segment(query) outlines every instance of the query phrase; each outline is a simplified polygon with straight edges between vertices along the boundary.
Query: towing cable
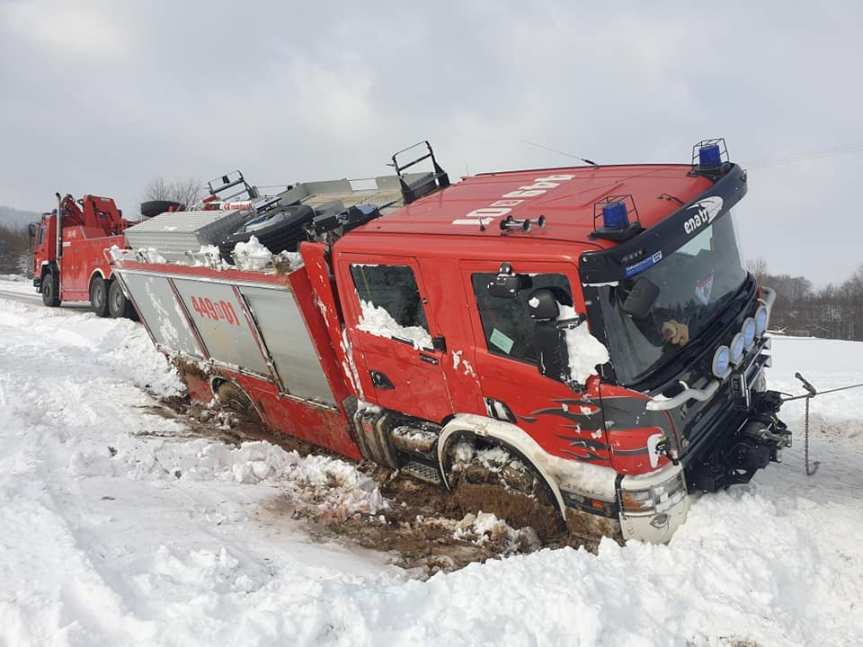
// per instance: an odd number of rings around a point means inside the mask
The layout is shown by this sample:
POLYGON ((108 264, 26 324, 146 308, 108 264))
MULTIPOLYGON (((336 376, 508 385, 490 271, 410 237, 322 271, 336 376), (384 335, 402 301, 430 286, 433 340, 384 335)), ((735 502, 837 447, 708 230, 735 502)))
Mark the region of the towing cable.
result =
POLYGON ((804 451, 805 469, 807 476, 811 476, 816 473, 820 465, 820 461, 814 461, 810 467, 809 454, 809 431, 810 409, 810 401, 819 395, 824 395, 857 388, 863 387, 863 383, 859 383, 831 389, 827 390, 819 391, 798 372, 793 376, 800 381, 807 392, 803 394, 794 396, 786 393, 780 393, 785 397, 781 399, 783 403, 801 399, 805 399, 804 432, 804 451))

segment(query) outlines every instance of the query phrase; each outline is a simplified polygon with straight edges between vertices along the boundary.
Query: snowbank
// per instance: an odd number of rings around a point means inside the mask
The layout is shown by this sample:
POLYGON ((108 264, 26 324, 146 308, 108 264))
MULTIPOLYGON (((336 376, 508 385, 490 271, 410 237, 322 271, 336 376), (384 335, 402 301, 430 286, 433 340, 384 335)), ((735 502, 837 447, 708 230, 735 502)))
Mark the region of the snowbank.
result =
MULTIPOLYGON (((142 328, 129 322, 17 304, 0 299, 0 643, 19 646, 68 645, 474 645, 863 645, 860 611, 863 569, 863 429, 859 417, 863 396, 856 391, 816 400, 812 452, 822 465, 814 478, 803 475, 799 408, 789 406, 786 416, 795 429, 795 444, 783 463, 762 471, 750 485, 696 500, 687 521, 668 546, 602 542, 597 554, 572 549, 548 550, 479 564, 421 581, 390 565, 385 555, 318 540, 290 517, 294 505, 324 505, 340 514, 382 503, 352 464, 324 457, 302 458, 261 442, 232 447, 191 436, 185 425, 150 413, 150 392, 173 393, 180 387, 175 374, 152 348, 142 328)), ((863 344, 775 339, 771 385, 797 392, 792 372, 799 370, 821 389, 863 379, 863 344)), ((488 541, 507 530, 489 515, 477 515, 453 529, 472 541, 488 541)))

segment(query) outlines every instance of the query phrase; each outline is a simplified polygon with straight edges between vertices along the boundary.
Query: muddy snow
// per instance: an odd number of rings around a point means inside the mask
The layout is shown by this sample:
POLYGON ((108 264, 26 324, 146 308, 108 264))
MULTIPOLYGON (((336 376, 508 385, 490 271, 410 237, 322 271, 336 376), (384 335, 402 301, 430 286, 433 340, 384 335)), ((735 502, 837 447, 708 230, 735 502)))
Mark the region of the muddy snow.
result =
MULTIPOLYGON (((78 309, 51 309, 0 298, 0 645, 400 645, 404 644, 545 645, 863 645, 863 391, 851 391, 815 400, 811 455, 821 466, 812 478, 803 473, 802 404, 789 405, 784 416, 795 429, 795 447, 748 485, 696 500, 685 525, 667 546, 602 542, 595 553, 565 547, 495 558, 428 576, 428 569, 404 566, 404 544, 372 540, 373 551, 333 530, 341 523, 374 525, 373 518, 391 516, 405 494, 388 482, 335 457, 301 451, 263 438, 232 438, 229 421, 209 421, 227 428, 225 437, 202 435, 187 417, 162 413, 158 399, 179 395, 181 386, 173 368, 155 351, 140 324, 97 318, 78 309)), ((863 380, 863 343, 776 338, 771 387, 799 392, 792 375, 798 369, 820 389, 863 380)), ((418 554, 436 545, 527 541, 489 515, 440 522, 438 544, 428 535, 414 547, 418 554)), ((392 530, 391 536, 423 522, 411 509, 392 530)), ((0 291, 20 291, 20 285, 0 280, 0 291)), ((415 484, 419 494, 434 498, 425 485, 415 484)))

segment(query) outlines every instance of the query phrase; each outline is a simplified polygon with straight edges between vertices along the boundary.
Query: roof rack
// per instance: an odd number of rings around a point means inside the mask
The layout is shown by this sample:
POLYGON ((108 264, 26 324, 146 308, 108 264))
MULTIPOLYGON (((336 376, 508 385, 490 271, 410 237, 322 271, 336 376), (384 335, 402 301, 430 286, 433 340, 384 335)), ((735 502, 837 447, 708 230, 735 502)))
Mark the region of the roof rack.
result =
POLYGON ((248 184, 245 179, 241 171, 236 170, 224 174, 211 180, 207 184, 209 194, 217 198, 223 202, 229 202, 241 196, 245 196, 246 200, 252 200, 258 198, 259 194, 257 188, 248 184), (241 185, 244 187, 235 192, 225 195, 222 194, 230 189, 241 185))
POLYGON ((424 196, 449 186, 450 182, 448 175, 437 162, 430 144, 426 139, 411 146, 396 152, 392 157, 392 164, 400 180, 404 204, 409 204, 424 196), (433 172, 422 174, 418 179, 410 180, 401 172, 427 159, 430 159, 433 167, 433 172), (424 145, 428 152, 403 164, 399 163, 397 156, 424 145))

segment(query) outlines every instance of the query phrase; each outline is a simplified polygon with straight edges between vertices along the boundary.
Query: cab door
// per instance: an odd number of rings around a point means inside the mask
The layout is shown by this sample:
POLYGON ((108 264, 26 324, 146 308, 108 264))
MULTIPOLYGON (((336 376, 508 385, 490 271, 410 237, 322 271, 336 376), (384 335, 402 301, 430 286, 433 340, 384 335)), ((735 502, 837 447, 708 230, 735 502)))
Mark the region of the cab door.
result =
POLYGON ((339 290, 356 367, 364 398, 380 406, 438 423, 452 413, 452 406, 442 365, 445 354, 445 335, 436 327, 435 312, 442 304, 433 304, 428 300, 419 266, 414 258, 398 256, 374 256, 350 254, 341 254, 337 257, 339 290))
POLYGON ((577 312, 584 312, 583 303, 573 303, 576 275, 573 266, 561 263, 531 262, 512 262, 513 272, 523 276, 526 286, 511 298, 492 296, 488 286, 498 273, 501 262, 469 261, 461 264, 464 283, 472 301, 471 316, 476 351, 475 359, 487 415, 516 424, 534 438, 546 451, 565 458, 599 463, 608 459, 608 454, 600 406, 583 392, 576 391, 563 382, 541 374, 538 367, 538 350, 535 343, 535 324, 529 314, 527 303, 534 288, 549 288, 559 295, 558 301, 564 305, 574 305, 577 312))

